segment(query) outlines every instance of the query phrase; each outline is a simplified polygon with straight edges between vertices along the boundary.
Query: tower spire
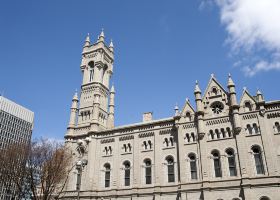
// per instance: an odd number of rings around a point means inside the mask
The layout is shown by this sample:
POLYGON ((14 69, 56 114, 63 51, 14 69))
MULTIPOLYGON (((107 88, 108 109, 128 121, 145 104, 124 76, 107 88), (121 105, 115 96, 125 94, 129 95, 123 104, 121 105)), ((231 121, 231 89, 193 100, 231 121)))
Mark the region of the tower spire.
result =
POLYGON ((111 40, 109 46, 110 51, 113 52, 114 51, 114 47, 112 39, 111 40))
POLYGON ((102 27, 102 30, 98 38, 98 42, 104 42, 105 38, 104 30, 102 27))
POLYGON ((90 45, 90 37, 89 32, 86 37, 86 38, 85 42, 84 47, 89 47, 90 45))

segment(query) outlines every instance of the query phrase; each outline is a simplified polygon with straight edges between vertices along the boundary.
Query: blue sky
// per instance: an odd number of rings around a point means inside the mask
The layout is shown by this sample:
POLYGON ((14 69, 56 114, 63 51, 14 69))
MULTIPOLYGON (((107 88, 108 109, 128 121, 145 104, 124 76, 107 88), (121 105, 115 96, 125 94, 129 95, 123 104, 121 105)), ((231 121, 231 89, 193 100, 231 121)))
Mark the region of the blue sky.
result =
POLYGON ((252 0, 236 0, 233 6, 230 0, 220 1, 178 0, 171 1, 165 0, 152 1, 148 0, 135 1, 127 0, 95 1, 89 0, 76 1, 72 0, 46 1, 21 1, 5 0, 0 2, 0 65, 1 69, 0 90, 6 97, 30 109, 35 112, 35 118, 34 137, 41 136, 60 139, 64 136, 69 118, 71 100, 76 88, 80 89, 81 79, 80 64, 82 47, 87 33, 90 33, 92 41, 96 40, 99 33, 104 27, 107 44, 112 37, 115 48, 115 59, 113 80, 116 91, 116 125, 121 125, 142 121, 142 112, 153 111, 156 119, 171 116, 175 113, 173 109, 176 103, 182 108, 187 96, 194 102, 193 93, 195 80, 199 80, 201 89, 204 90, 212 72, 222 85, 226 86, 227 74, 231 73, 240 96, 245 85, 253 95, 258 87, 263 91, 266 100, 273 100, 280 99, 279 88, 279 50, 280 45, 279 34, 279 25, 274 21, 280 18, 278 14, 280 6, 277 0, 267 0, 269 5, 255 4, 252 9, 252 0), (271 16, 259 15, 265 12, 272 7, 271 16))

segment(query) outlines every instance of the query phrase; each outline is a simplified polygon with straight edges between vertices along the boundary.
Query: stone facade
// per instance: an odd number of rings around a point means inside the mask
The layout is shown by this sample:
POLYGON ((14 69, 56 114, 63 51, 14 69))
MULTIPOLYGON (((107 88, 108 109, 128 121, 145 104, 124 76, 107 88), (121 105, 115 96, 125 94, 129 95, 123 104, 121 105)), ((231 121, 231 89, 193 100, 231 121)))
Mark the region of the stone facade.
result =
POLYGON ((177 199, 188 200, 235 200, 239 199, 272 200, 280 200, 280 124, 280 101, 265 101, 261 92, 257 91, 256 96, 252 96, 245 88, 239 103, 237 100, 234 83, 230 75, 229 76, 226 90, 212 75, 203 97, 197 81, 194 91, 196 110, 187 99, 181 111, 175 106, 175 115, 169 118, 157 120, 152 120, 152 113, 144 113, 143 122, 114 128, 114 86, 109 91, 109 81, 113 72, 114 50, 112 41, 108 48, 104 41, 104 35, 103 30, 96 43, 91 44, 88 35, 83 49, 81 69, 83 73, 83 80, 81 88, 80 101, 77 92, 72 101, 71 113, 69 125, 65 136, 66 144, 72 152, 73 158, 70 175, 62 198, 67 199, 79 198, 84 199, 103 199, 126 200, 130 199, 153 200, 173 200, 177 199))

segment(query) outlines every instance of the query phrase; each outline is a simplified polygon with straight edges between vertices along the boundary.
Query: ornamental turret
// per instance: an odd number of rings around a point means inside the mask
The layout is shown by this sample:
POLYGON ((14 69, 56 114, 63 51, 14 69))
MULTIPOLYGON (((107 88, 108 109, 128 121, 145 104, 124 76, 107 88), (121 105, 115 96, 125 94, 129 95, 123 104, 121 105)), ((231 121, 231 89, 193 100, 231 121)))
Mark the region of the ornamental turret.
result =
POLYGON ((235 89, 235 85, 232 79, 230 73, 228 77, 228 82, 227 86, 229 91, 229 98, 230 106, 230 110, 232 114, 233 120, 233 125, 235 133, 239 133, 241 130, 241 126, 239 112, 239 106, 237 102, 236 92, 235 89))
POLYGON ((196 104, 197 113, 196 111, 197 117, 197 125, 199 138, 201 138, 203 137, 205 133, 204 124, 204 115, 203 106, 202 102, 201 91, 198 84, 198 81, 196 81, 196 83, 194 92, 196 104))
POLYGON ((111 88, 110 93, 109 108, 109 112, 107 124, 107 128, 112 129, 110 128, 114 128, 114 114, 115 102, 114 98, 115 100, 115 93, 114 84, 111 88))
POLYGON ((67 135, 71 135, 73 134, 76 123, 77 117, 78 107, 78 103, 79 101, 77 91, 76 91, 73 97, 72 102, 70 116, 68 127, 67 129, 68 129, 67 135))

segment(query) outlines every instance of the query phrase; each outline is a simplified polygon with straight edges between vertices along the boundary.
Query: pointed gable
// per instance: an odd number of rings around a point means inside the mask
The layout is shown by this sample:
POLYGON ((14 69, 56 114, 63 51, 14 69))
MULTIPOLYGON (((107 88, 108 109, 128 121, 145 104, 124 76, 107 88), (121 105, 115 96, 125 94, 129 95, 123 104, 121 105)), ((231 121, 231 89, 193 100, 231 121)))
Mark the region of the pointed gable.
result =
POLYGON ((203 101, 205 113, 207 117, 213 117, 219 115, 227 115, 228 113, 228 93, 216 79, 213 74, 211 77, 208 84, 206 89, 204 93, 202 101, 203 101), (213 112, 213 108, 211 106, 215 105, 214 104, 222 110, 218 112, 217 113, 213 112))
POLYGON ((244 88, 240 101, 240 107, 242 112, 248 112, 254 110, 256 106, 256 101, 254 97, 250 94, 246 88, 244 88))
POLYGON ((184 119, 185 122, 189 122, 194 120, 195 112, 195 111, 191 104, 190 103, 189 99, 186 99, 186 101, 181 112, 181 116, 183 120, 184 119))

